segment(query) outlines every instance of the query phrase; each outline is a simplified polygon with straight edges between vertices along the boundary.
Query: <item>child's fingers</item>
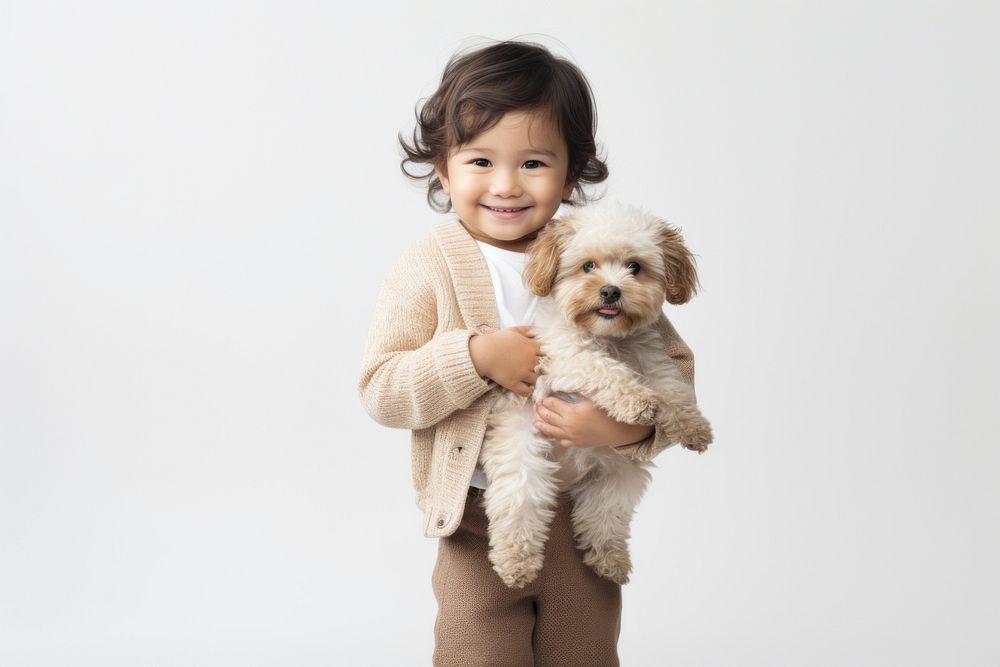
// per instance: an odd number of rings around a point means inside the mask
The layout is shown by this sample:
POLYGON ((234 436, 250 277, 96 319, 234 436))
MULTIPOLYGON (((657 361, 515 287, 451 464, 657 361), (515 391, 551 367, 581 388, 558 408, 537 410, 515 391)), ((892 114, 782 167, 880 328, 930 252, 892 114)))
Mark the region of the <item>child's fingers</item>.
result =
POLYGON ((563 414, 563 410, 566 404, 554 396, 546 396, 539 405, 544 410, 549 414, 562 418, 563 414))
POLYGON ((572 446, 572 441, 568 440, 566 432, 562 428, 540 420, 536 420, 533 424, 534 428, 541 434, 553 439, 557 440, 559 445, 563 447, 568 447, 572 446))
POLYGON ((562 413, 554 409, 555 404, 549 396, 541 402, 535 404, 535 411, 537 415, 547 422, 556 425, 563 425, 564 419, 562 413))

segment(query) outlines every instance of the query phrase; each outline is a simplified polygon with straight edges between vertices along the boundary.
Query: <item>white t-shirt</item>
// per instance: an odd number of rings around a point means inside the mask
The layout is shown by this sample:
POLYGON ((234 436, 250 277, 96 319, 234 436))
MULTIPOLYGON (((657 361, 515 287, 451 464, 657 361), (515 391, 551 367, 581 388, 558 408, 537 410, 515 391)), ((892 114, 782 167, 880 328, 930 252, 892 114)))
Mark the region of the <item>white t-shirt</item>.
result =
POLYGON ((522 276, 527 254, 499 248, 477 240, 477 242, 487 262, 492 279, 497 307, 499 325, 501 329, 513 326, 530 324, 533 320, 538 297, 530 293, 523 285, 522 276))
MULTIPOLYGON (((499 248, 477 240, 477 242, 484 256, 491 275, 497 307, 498 322, 501 329, 519 325, 527 325, 533 323, 535 310, 539 298, 531 293, 523 286, 522 274, 526 260, 526 254, 499 248)), ((486 489, 486 478, 478 463, 470 484, 481 489, 486 489)))

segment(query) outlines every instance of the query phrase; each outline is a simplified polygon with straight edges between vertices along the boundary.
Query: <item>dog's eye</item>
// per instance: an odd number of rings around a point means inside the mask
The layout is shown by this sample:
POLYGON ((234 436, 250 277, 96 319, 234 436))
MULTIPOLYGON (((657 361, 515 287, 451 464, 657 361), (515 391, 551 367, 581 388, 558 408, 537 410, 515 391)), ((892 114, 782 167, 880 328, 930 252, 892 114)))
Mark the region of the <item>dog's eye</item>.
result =
POLYGON ((630 270, 632 274, 637 274, 640 270, 640 265, 636 262, 631 262, 625 267, 630 270))
POLYGON ((588 261, 582 267, 584 272, 588 272, 588 273, 595 268, 596 268, 596 263, 592 261, 588 261))

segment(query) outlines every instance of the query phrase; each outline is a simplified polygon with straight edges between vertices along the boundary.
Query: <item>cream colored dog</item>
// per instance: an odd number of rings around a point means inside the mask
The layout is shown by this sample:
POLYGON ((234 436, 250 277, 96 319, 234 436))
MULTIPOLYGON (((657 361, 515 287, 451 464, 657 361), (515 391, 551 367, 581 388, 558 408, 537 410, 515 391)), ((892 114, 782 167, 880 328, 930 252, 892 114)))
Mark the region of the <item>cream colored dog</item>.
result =
MULTIPOLYGON (((530 246, 523 279, 529 290, 541 297, 533 326, 543 354, 532 402, 554 394, 567 398, 584 395, 617 421, 659 426, 676 443, 701 452, 713 440, 710 426, 696 406, 694 393, 664 349, 661 338, 653 324, 661 316, 664 299, 676 305, 689 301, 697 286, 694 261, 677 230, 642 210, 609 201, 585 206, 566 217, 549 223, 530 246)), ((533 403, 511 392, 502 392, 491 409, 480 460, 488 482, 483 501, 489 521, 490 562, 508 587, 520 588, 535 579, 542 566, 543 554, 559 488, 560 461, 549 439, 534 429, 533 403)), ((573 478, 569 491, 573 500, 572 525, 584 561, 602 576, 620 584, 627 582, 631 567, 627 543, 632 515, 649 481, 648 464, 636 463, 611 447, 569 448, 560 459, 573 478)))

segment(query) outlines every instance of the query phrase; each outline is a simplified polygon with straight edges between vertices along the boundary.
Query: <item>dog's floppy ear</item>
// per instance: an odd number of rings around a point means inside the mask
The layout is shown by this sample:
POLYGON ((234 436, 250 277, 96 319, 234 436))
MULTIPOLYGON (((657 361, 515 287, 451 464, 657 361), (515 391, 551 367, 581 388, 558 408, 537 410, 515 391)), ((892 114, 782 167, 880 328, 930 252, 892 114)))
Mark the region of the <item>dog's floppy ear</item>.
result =
POLYGON ((664 261, 665 269, 665 295, 668 302, 674 304, 683 304, 689 301, 695 294, 699 285, 697 275, 694 258, 684 243, 681 234, 678 230, 664 222, 659 244, 664 261))
POLYGON ((557 276, 564 239, 571 233, 571 226, 564 220, 552 220, 539 233, 535 240, 527 247, 527 259, 522 275, 523 283, 530 292, 538 296, 546 296, 552 291, 557 276))

